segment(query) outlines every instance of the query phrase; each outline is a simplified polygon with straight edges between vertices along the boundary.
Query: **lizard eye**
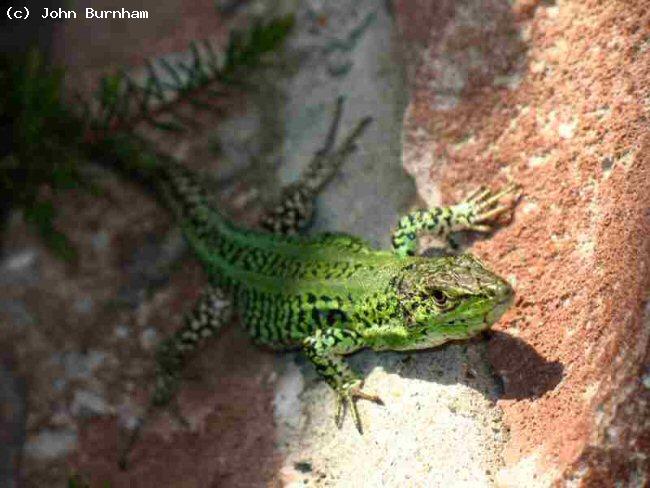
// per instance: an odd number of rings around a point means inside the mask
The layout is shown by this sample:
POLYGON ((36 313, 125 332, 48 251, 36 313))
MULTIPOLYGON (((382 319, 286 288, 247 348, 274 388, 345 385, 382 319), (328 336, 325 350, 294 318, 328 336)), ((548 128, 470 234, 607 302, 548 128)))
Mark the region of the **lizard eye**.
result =
POLYGON ((438 290, 434 290, 431 295, 434 300, 438 306, 444 307, 446 305, 447 301, 447 297, 442 291, 438 290))

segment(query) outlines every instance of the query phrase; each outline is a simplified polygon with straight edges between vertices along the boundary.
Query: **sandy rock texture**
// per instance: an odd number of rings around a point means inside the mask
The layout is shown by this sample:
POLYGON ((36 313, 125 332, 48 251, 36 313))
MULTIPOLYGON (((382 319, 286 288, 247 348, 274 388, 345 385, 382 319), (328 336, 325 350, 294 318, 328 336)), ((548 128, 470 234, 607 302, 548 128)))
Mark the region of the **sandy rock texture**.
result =
POLYGON ((498 401, 512 436, 504 448, 505 466, 497 475, 498 486, 645 486, 649 483, 650 421, 650 365, 649 360, 650 312, 648 308, 650 268, 650 144, 648 110, 650 91, 650 10, 644 1, 425 1, 393 3, 408 57, 412 98, 405 118, 404 167, 415 177, 421 196, 431 203, 454 201, 477 184, 497 186, 511 179, 522 185, 524 194, 510 223, 488 240, 475 242, 473 251, 516 285, 516 306, 501 321, 489 345, 489 358, 504 382, 504 396, 498 401), (520 345, 523 341, 546 360, 535 365, 520 345))

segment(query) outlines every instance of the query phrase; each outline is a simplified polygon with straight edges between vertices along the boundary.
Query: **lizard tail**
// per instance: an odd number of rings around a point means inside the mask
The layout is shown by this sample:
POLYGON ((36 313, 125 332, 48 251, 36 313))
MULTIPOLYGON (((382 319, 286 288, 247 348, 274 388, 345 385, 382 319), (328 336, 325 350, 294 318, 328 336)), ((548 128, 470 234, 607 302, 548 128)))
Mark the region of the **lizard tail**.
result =
POLYGON ((146 142, 136 136, 130 135, 117 135, 106 139, 102 142, 100 151, 94 154, 102 163, 111 168, 115 169, 130 181, 137 181, 146 187, 168 207, 172 210, 178 220, 190 223, 196 228, 205 225, 209 214, 212 224, 227 225, 226 220, 222 218, 209 197, 205 186, 200 180, 200 176, 196 174, 168 156, 154 152, 146 142))

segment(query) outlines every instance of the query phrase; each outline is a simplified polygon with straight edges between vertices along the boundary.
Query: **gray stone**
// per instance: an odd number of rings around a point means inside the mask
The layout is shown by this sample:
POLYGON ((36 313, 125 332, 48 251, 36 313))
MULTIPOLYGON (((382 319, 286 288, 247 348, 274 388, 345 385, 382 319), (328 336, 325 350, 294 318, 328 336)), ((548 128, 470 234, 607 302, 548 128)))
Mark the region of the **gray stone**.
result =
POLYGON ((286 105, 278 108, 282 113, 286 134, 281 153, 282 164, 278 177, 283 185, 294 180, 323 143, 331 119, 336 95, 345 96, 344 112, 339 133, 339 142, 363 116, 371 116, 374 120, 358 143, 358 150, 343 164, 340 173, 317 199, 317 218, 313 231, 345 231, 361 235, 376 245, 389 246, 389 229, 416 195, 413 183, 404 173, 400 164, 400 135, 402 115, 406 103, 403 70, 397 54, 392 23, 380 2, 325 2, 320 8, 327 21, 326 27, 320 28, 317 37, 307 31, 309 15, 304 6, 299 7, 296 34, 291 38, 289 49, 301 53, 295 57, 301 61, 295 75, 284 82, 283 91, 289 95, 286 105), (331 74, 331 59, 340 55, 349 60, 349 70, 345 73, 331 74))
POLYGON ((95 350, 91 350, 86 353, 82 353, 75 351, 69 351, 61 353, 56 353, 52 355, 52 361, 62 365, 64 369, 65 380, 76 379, 87 379, 91 377, 93 372, 103 363, 106 358, 106 353, 95 350))
POLYGON ((73 415, 77 417, 88 418, 108 413, 110 408, 103 397, 95 392, 88 390, 76 390, 70 409, 73 415))
POLYGON ((30 457, 41 460, 52 460, 66 455, 71 452, 76 448, 78 440, 76 431, 72 429, 44 429, 36 435, 30 437, 25 446, 24 453, 30 457))
POLYGON ((86 297, 81 297, 75 300, 74 304, 74 308, 77 313, 86 315, 91 313, 93 309, 94 303, 94 299, 90 296, 84 296, 86 297))
POLYGON ((92 245, 96 252, 102 252, 106 250, 110 242, 110 238, 109 234, 105 230, 101 230, 95 234, 92 238, 92 245))
POLYGON ((131 334, 131 330, 127 325, 119 324, 121 325, 116 326, 114 330, 114 334, 117 338, 122 339, 124 339, 128 338, 131 334))
POLYGON ((294 427, 298 427, 301 417, 302 403, 301 405, 300 396, 304 388, 304 380, 300 368, 293 362, 287 362, 283 373, 276 384, 274 403, 275 414, 277 418, 294 427))
POLYGON ((39 255, 37 249, 27 248, 8 255, 0 264, 0 285, 15 286, 24 286, 36 284, 40 280, 39 255))
POLYGON ((149 350, 153 348, 157 344, 158 340, 158 331, 152 327, 148 327, 144 330, 143 330, 140 336, 140 341, 141 345, 145 350, 149 350))

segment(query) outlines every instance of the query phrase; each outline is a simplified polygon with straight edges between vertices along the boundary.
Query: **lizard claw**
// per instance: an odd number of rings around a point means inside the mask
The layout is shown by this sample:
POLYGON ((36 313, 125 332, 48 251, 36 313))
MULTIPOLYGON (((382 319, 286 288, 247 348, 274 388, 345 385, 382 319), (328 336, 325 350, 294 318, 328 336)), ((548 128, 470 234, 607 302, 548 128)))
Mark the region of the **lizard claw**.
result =
POLYGON ((363 430, 361 420, 356 403, 356 399, 362 399, 370 401, 380 405, 384 405, 384 403, 378 395, 364 392, 361 388, 363 384, 360 382, 355 385, 341 390, 337 392, 336 403, 336 410, 335 421, 338 428, 341 428, 344 416, 345 409, 349 406, 352 414, 353 420, 358 431, 362 434, 363 430))
POLYGON ((500 215, 512 209, 512 205, 501 205, 499 204, 502 197, 517 192, 520 188, 516 183, 511 183, 499 191, 493 194, 490 190, 484 187, 480 187, 474 191, 462 202, 471 206, 474 214, 471 219, 468 228, 480 232, 490 232, 491 226, 486 223, 493 220, 500 215))

